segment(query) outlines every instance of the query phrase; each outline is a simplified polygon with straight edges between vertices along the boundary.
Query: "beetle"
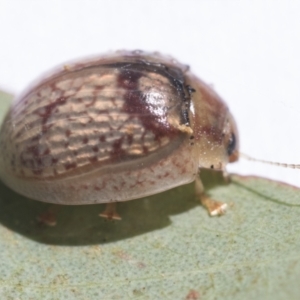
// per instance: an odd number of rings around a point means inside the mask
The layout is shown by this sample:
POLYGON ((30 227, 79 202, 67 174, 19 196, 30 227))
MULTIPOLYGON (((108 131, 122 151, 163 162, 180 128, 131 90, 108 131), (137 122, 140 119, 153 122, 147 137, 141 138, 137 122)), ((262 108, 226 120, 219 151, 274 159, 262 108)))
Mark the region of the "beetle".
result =
POLYGON ((226 175, 226 164, 239 159, 239 141, 236 123, 226 104, 211 87, 193 74, 187 66, 178 62, 171 57, 139 51, 118 51, 113 53, 66 65, 35 84, 31 87, 13 103, 4 120, 0 133, 0 178, 5 184, 18 193, 39 201, 69 205, 108 203, 107 208, 101 215, 108 218, 120 219, 114 207, 116 202, 131 200, 162 192, 194 181, 196 194, 212 216, 222 214, 227 207, 226 203, 215 201, 206 196, 199 175, 200 170, 204 168, 221 171, 226 175))

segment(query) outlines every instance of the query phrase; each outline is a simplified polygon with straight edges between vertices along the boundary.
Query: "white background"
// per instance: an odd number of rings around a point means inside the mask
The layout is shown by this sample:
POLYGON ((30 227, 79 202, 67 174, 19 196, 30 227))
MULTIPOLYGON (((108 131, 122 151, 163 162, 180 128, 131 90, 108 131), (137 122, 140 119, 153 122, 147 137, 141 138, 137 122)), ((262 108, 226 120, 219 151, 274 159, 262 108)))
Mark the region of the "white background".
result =
MULTIPOLYGON (((190 65, 195 73, 208 83, 213 84, 218 93, 225 99, 236 119, 240 131, 241 151, 253 156, 270 160, 294 163, 300 163, 300 1, 255 1, 173 0, 146 0, 64 1, 0 0, 0 88, 18 94, 33 80, 46 71, 66 61, 111 50, 128 49, 158 50, 163 53, 172 55, 179 60, 190 65)), ((290 170, 244 161, 228 167, 229 171, 241 174, 253 174, 275 179, 300 186, 300 170, 290 170)))

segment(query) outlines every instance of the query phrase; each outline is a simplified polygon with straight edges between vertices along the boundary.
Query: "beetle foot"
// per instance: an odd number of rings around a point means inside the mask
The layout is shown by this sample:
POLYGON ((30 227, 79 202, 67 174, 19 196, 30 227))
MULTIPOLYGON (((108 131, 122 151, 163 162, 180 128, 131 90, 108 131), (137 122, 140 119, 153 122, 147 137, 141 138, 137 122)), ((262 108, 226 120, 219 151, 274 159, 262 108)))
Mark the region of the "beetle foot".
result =
POLYGON ((231 177, 229 173, 225 170, 223 170, 223 178, 226 184, 229 184, 231 181, 231 177))
POLYGON ((109 220, 121 220, 121 218, 119 214, 117 213, 116 208, 116 203, 114 202, 112 203, 107 203, 106 206, 105 210, 101 213, 100 212, 99 216, 105 218, 109 220))
POLYGON ((46 212, 40 213, 37 217, 37 221, 40 222, 38 223, 43 225, 52 226, 50 227, 56 226, 57 222, 56 215, 53 211, 49 209, 50 210, 44 211, 46 212))
POLYGON ((212 216, 219 216, 225 214, 226 211, 228 206, 227 203, 222 202, 212 199, 206 195, 202 195, 201 199, 201 203, 208 211, 211 217, 212 216))

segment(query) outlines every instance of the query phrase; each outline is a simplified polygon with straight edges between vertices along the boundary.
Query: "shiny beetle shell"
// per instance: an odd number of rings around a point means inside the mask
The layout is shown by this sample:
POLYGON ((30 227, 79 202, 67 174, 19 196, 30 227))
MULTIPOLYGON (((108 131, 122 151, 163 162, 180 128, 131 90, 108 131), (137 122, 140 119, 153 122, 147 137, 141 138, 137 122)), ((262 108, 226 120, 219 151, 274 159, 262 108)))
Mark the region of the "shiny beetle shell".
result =
POLYGON ((130 200, 161 192, 194 181, 202 167, 224 171, 228 162, 237 160, 238 138, 235 123, 226 105, 211 88, 191 73, 188 67, 177 62, 173 59, 156 53, 151 54, 138 51, 128 52, 122 51, 73 64, 67 65, 32 87, 14 102, 3 123, 0 134, 0 177, 9 187, 21 194, 40 201, 63 204, 88 204, 130 200))

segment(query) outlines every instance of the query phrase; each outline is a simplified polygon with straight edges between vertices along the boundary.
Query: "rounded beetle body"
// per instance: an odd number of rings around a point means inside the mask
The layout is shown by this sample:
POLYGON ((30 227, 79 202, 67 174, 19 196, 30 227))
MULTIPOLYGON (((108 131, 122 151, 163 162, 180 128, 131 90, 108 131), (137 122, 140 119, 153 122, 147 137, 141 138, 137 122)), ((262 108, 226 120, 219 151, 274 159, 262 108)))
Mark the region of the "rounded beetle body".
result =
POLYGON ((237 159, 238 136, 234 121, 226 105, 211 88, 191 73, 188 68, 172 59, 156 53, 150 54, 139 51, 128 52, 122 51, 112 54, 66 66, 35 85, 14 102, 5 119, 0 132, 0 177, 4 183, 19 193, 34 199, 46 202, 71 205, 80 204, 105 203, 115 201, 124 201, 154 194, 194 181, 200 168, 211 168, 224 171, 227 163, 237 159))

